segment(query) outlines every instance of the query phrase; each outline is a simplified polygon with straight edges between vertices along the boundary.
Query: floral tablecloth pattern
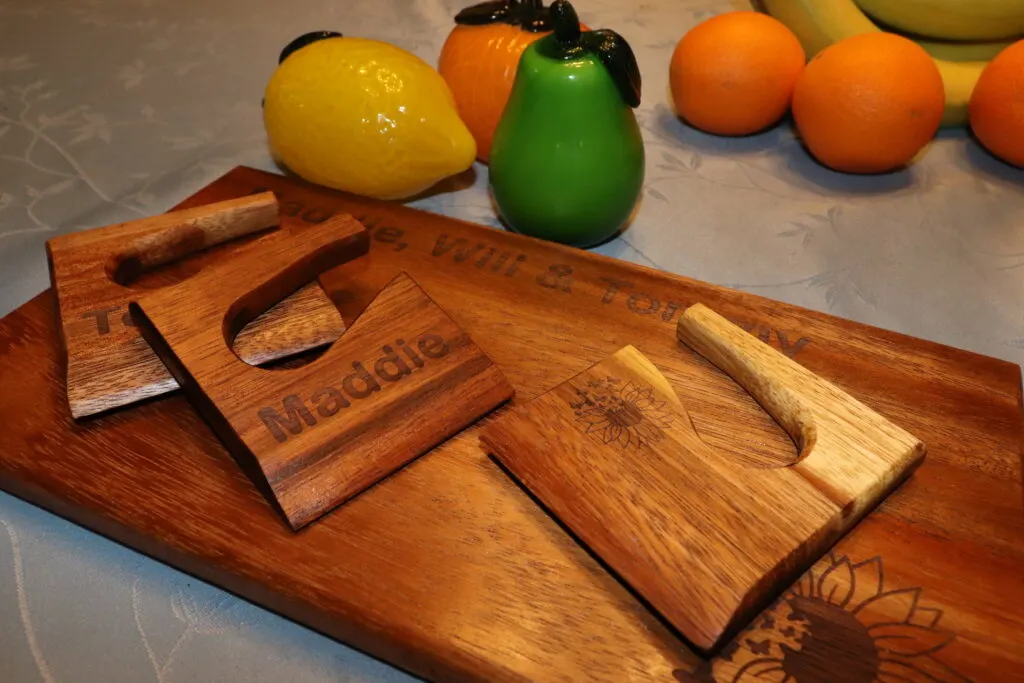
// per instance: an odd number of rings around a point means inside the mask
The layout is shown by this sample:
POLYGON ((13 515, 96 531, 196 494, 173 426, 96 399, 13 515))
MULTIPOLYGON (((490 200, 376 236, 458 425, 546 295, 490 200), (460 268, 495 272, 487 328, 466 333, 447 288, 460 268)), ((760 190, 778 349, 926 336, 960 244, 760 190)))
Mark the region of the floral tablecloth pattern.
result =
MULTIPOLYGON (((1020 363, 1024 360, 1024 173, 990 157, 962 131, 943 132, 917 165, 885 176, 854 177, 831 172, 813 162, 786 123, 756 137, 717 139, 683 125, 672 113, 666 88, 669 58, 677 40, 690 27, 706 17, 743 6, 743 0, 577 0, 576 7, 588 25, 615 28, 636 50, 644 81, 643 102, 637 113, 646 144, 647 168, 642 203, 630 228, 598 252, 1020 363)), ((276 170, 267 151, 259 103, 280 48, 300 33, 321 28, 386 40, 413 51, 433 65, 462 0, 34 0, 0 0, 0 316, 49 286, 43 243, 58 234, 159 213, 238 164, 276 170)), ((409 681, 398 671, 12 498, 0 493, 0 669, 5 680, 18 682, 261 681, 409 681)), ((418 199, 421 208, 498 226, 487 193, 487 169, 477 164, 471 186, 418 199)))

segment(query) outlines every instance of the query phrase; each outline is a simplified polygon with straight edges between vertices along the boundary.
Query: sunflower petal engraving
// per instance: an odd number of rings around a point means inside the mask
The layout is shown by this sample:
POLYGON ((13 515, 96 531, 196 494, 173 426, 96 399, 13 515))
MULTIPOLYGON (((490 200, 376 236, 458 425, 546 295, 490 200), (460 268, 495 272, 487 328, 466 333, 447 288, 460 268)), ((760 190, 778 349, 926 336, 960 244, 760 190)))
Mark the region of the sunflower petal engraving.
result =
POLYGON ((873 626, 869 630, 879 650, 885 650, 908 657, 914 657, 925 654, 929 654, 946 646, 955 637, 953 633, 943 630, 917 626, 909 623, 873 626))
POLYGON ((909 623, 927 628, 934 628, 942 616, 942 610, 933 608, 929 608, 917 606, 910 618, 909 623))
POLYGON ((658 401, 652 387, 612 377, 599 380, 590 378, 583 387, 576 388, 576 394, 569 404, 574 411, 575 418, 584 433, 595 433, 604 445, 616 444, 625 449, 632 445, 642 447, 660 440, 663 436, 663 430, 671 425, 673 416, 665 407, 665 401, 658 401))
POLYGON ((880 664, 878 680, 884 683, 900 683, 907 680, 931 683, 970 683, 971 680, 947 665, 928 655, 909 659, 896 656, 891 656, 880 664))
POLYGON ((886 592, 859 605, 854 611, 860 621, 869 627, 879 624, 904 623, 912 616, 921 592, 919 588, 911 588, 886 592))
POLYGON ((613 442, 617 442, 622 433, 622 426, 614 424, 609 424, 604 433, 603 442, 606 444, 613 442))
POLYGON ((834 564, 825 571, 817 582, 817 596, 829 603, 841 607, 845 607, 853 595, 855 587, 855 577, 849 560, 844 557, 841 562, 834 564))
POLYGON ((876 557, 854 563, 848 557, 831 553, 805 573, 776 603, 756 618, 748 628, 727 645, 716 659, 703 662, 693 672, 677 672, 677 680, 705 683, 751 683, 769 681, 784 683, 810 683, 830 679, 830 673, 841 666, 843 680, 852 683, 901 683, 906 682, 971 683, 969 679, 936 657, 956 638, 952 632, 938 627, 943 611, 922 605, 921 588, 886 588, 882 558, 876 557))
POLYGON ((855 583, 850 600, 850 604, 858 605, 882 593, 883 581, 882 565, 880 557, 875 557, 852 565, 852 569, 855 583))

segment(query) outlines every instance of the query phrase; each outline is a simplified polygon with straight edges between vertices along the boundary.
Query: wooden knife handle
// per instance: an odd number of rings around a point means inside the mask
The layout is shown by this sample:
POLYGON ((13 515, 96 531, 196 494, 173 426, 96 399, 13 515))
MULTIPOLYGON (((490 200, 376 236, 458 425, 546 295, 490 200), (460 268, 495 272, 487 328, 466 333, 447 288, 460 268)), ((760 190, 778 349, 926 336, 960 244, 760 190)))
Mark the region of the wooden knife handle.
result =
POLYGON ((848 515, 862 515, 869 491, 888 490, 908 471, 906 460, 917 464, 925 454, 924 445, 917 439, 844 391, 743 330, 702 304, 694 304, 683 313, 677 325, 677 337, 734 379, 777 421, 796 443, 801 455, 793 467, 841 506, 848 515), (880 461, 885 462, 888 474, 879 479, 867 464, 880 461))
POLYGON ((811 410, 798 391, 806 391, 808 382, 813 384, 819 378, 704 305, 698 303, 685 310, 677 324, 677 337, 736 381, 778 422, 794 441, 800 450, 806 452, 815 440, 815 428, 811 410))
POLYGON ((277 225, 279 221, 279 203, 271 191, 173 212, 149 219, 154 223, 165 224, 165 228, 136 239, 111 256, 105 267, 108 277, 119 284, 126 285, 148 270, 221 243, 277 225))

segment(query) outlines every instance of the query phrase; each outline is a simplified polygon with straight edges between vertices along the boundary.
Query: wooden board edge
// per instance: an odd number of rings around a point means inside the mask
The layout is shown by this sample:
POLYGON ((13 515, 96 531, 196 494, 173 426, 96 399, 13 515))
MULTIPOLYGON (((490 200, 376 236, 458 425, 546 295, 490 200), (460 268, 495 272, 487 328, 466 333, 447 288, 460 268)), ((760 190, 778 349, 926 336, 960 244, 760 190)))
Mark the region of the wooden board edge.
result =
POLYGON ((134 531, 115 521, 92 512, 84 507, 51 495, 44 490, 24 485, 14 478, 0 477, 0 490, 26 503, 141 555, 189 575, 215 589, 224 591, 235 597, 354 650, 391 667, 423 679, 473 683, 509 679, 510 672, 483 658, 471 657, 458 648, 450 648, 440 657, 436 651, 414 646, 415 634, 399 627, 389 630, 373 627, 373 619, 359 619, 359 615, 365 616, 360 608, 349 605, 353 616, 344 621, 319 614, 317 604, 280 597, 253 580, 211 567, 204 569, 202 562, 195 562, 185 553, 134 531))
POLYGON ((1019 422, 1018 455, 1020 463, 1020 469, 1021 481, 1019 482, 1022 501, 1024 504, 1024 372, 1018 372, 1017 397, 1017 403, 1019 422))

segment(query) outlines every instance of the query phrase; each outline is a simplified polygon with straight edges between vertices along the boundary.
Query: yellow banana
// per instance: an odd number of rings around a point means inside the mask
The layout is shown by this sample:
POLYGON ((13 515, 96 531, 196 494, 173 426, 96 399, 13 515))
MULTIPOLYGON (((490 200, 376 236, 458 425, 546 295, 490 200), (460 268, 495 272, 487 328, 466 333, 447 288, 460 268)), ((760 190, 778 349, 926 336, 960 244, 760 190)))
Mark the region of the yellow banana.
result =
POLYGON ((994 40, 1024 37, 1024 0, 855 0, 866 14, 884 24, 897 30, 943 40, 994 40))
POLYGON ((763 5, 770 15, 781 21, 792 30, 803 46, 809 59, 827 47, 847 37, 881 30, 857 7, 853 0, 762 0, 763 5))
MULTIPOLYGON (((865 33, 882 31, 864 13, 853 0, 761 0, 767 12, 788 26, 801 42, 809 59, 825 48, 845 38, 865 33)), ((946 127, 966 124, 968 119, 968 105, 974 86, 987 63, 985 58, 968 61, 953 61, 950 57, 980 57, 995 46, 954 46, 938 43, 922 43, 923 47, 932 55, 943 78, 946 102, 942 125, 946 127), (946 56, 940 59, 936 51, 946 56)))
POLYGON ((987 65, 988 61, 976 62, 950 62, 935 60, 943 79, 946 101, 942 123, 943 127, 962 125, 968 123, 968 109, 971 96, 981 73, 987 65))
POLYGON ((916 40, 932 57, 938 60, 944 60, 954 62, 971 62, 975 61, 988 62, 1012 43, 1007 41, 961 42, 933 41, 916 40))

